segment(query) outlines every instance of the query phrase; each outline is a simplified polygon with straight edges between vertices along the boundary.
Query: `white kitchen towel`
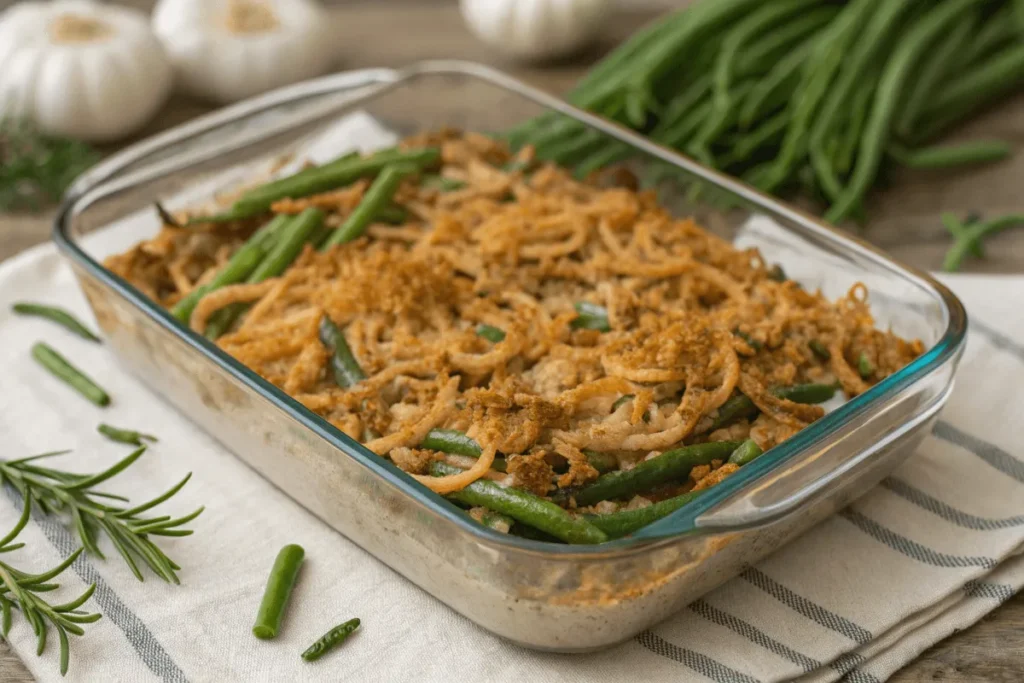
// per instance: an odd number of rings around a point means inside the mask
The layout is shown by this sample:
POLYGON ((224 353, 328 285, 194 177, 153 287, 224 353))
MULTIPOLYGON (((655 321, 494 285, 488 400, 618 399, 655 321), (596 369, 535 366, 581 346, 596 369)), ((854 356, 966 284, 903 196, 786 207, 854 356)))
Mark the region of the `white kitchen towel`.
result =
MULTIPOLYGON (((971 316, 971 335, 951 400, 933 433, 911 459, 877 489, 766 560, 637 638, 598 654, 560 655, 531 652, 491 635, 421 591, 304 510, 191 424, 125 371, 108 348, 81 340, 45 321, 12 316, 9 305, 20 298, 59 304, 90 320, 88 308, 68 267, 48 244, 0 264, 0 426, 6 459, 66 448, 74 451, 53 463, 78 472, 98 472, 128 452, 95 432, 100 421, 157 434, 161 438, 141 460, 109 483, 108 490, 139 500, 157 494, 191 470, 193 479, 159 514, 183 514, 205 504, 192 537, 161 539, 161 546, 181 567, 182 586, 170 586, 148 572, 140 583, 104 540, 107 561, 81 556, 63 577, 59 600, 95 582, 97 589, 87 606, 105 617, 73 641, 68 680, 104 683, 160 680, 233 682, 344 681, 713 681, 721 683, 846 680, 861 683, 884 680, 933 643, 968 626, 1012 596, 1024 582, 1024 450, 1020 417, 1024 403, 1024 320, 1017 303, 1024 299, 1024 278, 956 276, 943 278, 963 298, 971 316), (271 642, 256 640, 249 631, 276 551, 289 542, 304 545, 308 554, 280 636, 271 642), (46 340, 101 382, 115 399, 107 410, 89 404, 30 361, 29 349, 36 340, 46 340), (362 627, 343 648, 310 665, 298 653, 330 627, 353 616, 362 618, 362 627)), ((78 547, 76 535, 56 519, 37 516, 21 536, 27 547, 3 557, 28 571, 43 571, 78 547)), ((60 681, 55 638, 39 658, 32 629, 16 614, 10 642, 39 681, 60 681)), ((15 494, 0 495, 0 534, 17 520, 20 510, 15 494)), ((128 246, 139 235, 116 229, 105 236, 105 251, 128 246)))

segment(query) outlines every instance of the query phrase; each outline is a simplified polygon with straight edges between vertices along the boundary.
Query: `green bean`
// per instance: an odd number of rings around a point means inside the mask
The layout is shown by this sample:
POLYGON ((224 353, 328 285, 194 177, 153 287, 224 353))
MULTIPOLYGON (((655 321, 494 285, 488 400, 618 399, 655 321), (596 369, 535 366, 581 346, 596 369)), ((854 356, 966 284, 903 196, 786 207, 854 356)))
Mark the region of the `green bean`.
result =
POLYGON ((241 282, 247 278, 258 266, 272 247, 277 236, 292 219, 290 215, 278 215, 260 229, 232 255, 228 262, 209 283, 196 287, 172 308, 172 315, 187 324, 198 302, 206 295, 223 287, 241 282))
POLYGON ((694 491, 654 503, 646 507, 599 515, 585 515, 585 519, 603 531, 611 539, 616 539, 630 534, 674 512, 703 494, 707 489, 699 491, 694 491))
POLYGON ((756 352, 761 350, 764 348, 764 344, 748 334, 738 330, 734 331, 734 333, 737 337, 741 338, 744 342, 756 352))
POLYGON ((57 307, 27 302, 19 302, 12 305, 13 312, 20 315, 41 317, 52 321, 64 327, 71 332, 84 339, 95 342, 100 343, 101 339, 70 313, 57 307))
POLYGON ((279 551, 269 576, 253 629, 253 634, 260 639, 271 639, 276 636, 281 623, 284 611, 293 589, 304 557, 304 549, 300 546, 292 544, 285 546, 279 551))
POLYGON ((823 104, 815 119, 811 132, 809 146, 810 159, 821 188, 829 201, 835 201, 842 192, 842 185, 833 167, 834 154, 829 154, 825 148, 825 140, 838 126, 840 113, 847 110, 857 91, 869 87, 866 75, 872 63, 872 58, 889 47, 890 35, 901 27, 902 14, 913 8, 913 2, 882 2, 882 4, 867 21, 863 34, 854 45, 850 56, 845 58, 836 81, 823 99, 823 104))
MULTIPOLYGON (((945 212, 941 216, 941 222, 948 230, 955 241, 963 240, 969 238, 968 226, 975 223, 979 222, 980 218, 974 217, 970 217, 962 223, 953 213, 945 212)), ((981 258, 985 256, 983 245, 979 240, 970 240, 970 251, 971 255, 981 258)))
POLYGON ((617 142, 609 144, 604 148, 576 165, 574 169, 574 177, 581 179, 585 179, 592 173, 612 164, 623 160, 631 156, 635 151, 627 145, 617 142))
POLYGON ((911 28, 907 36, 900 42, 884 70, 862 140, 850 182, 824 217, 835 224, 847 217, 860 202, 877 175, 883 152, 888 143, 891 121, 896 105, 914 66, 920 57, 930 46, 932 41, 948 29, 950 24, 980 0, 951 0, 934 8, 911 28))
POLYGON ((509 533, 512 527, 515 523, 515 520, 503 514, 486 509, 479 522, 484 526, 502 533, 509 533))
MULTIPOLYGON (((584 544, 602 543, 608 539, 605 534, 585 520, 574 518, 566 511, 554 503, 524 491, 503 487, 488 479, 479 479, 459 491, 448 494, 448 498, 467 505, 483 507, 508 516, 519 522, 536 528, 569 543, 584 544)), ((461 469, 435 461, 431 466, 431 473, 435 476, 445 476, 461 473, 461 469)))
POLYGON ((977 27, 977 21, 973 19, 969 21, 964 21, 953 27, 947 39, 939 42, 929 60, 922 65, 920 73, 912 84, 897 116, 895 127, 896 132, 902 139, 909 139, 928 101, 933 98, 954 70, 958 60, 963 57, 965 47, 972 43, 977 27))
POLYGON ((1005 7, 1002 13, 997 11, 985 20, 980 28, 972 35, 961 56, 961 66, 966 67, 971 67, 983 61, 1017 36, 1016 27, 1008 13, 1009 7, 1005 7))
POLYGON ((462 181, 434 174, 423 177, 422 185, 430 189, 434 189, 443 192, 457 191, 466 187, 466 183, 462 181))
POLYGON ((589 450, 582 450, 589 464, 600 474, 602 474, 619 469, 619 461, 617 457, 608 453, 600 452, 589 450))
POLYGON ((273 202, 287 198, 299 198, 335 189, 352 183, 362 178, 378 174, 388 166, 396 164, 409 164, 421 169, 434 165, 441 157, 437 148, 423 148, 405 151, 386 150, 365 158, 340 160, 315 169, 310 169, 295 176, 278 180, 243 194, 233 208, 240 208, 254 215, 268 210, 273 202))
POLYGON ((635 396, 631 394, 627 394, 622 396, 613 403, 611 408, 612 412, 614 412, 627 403, 635 398, 635 396))
POLYGON ((826 345, 819 340, 814 339, 808 342, 808 346, 815 356, 824 361, 829 361, 831 358, 831 353, 826 345))
POLYGON ((662 113, 657 124, 648 135, 653 139, 661 139, 666 132, 679 125, 682 120, 686 118, 697 104, 704 100, 711 87, 711 80, 707 75, 702 75, 669 101, 662 113))
POLYGON ((319 325, 319 337, 321 342, 331 353, 329 364, 336 382, 341 388, 349 388, 366 379, 365 374, 352 353, 343 333, 328 316, 324 315, 321 319, 319 325))
POLYGON ((707 464, 716 459, 725 459, 739 446, 739 442, 720 441, 695 445, 668 451, 639 463, 632 469, 609 472, 583 487, 574 494, 577 505, 582 506, 592 505, 604 500, 615 498, 627 498, 647 491, 659 485, 685 478, 694 466, 707 464))
POLYGON ((732 149, 722 160, 722 165, 726 167, 746 161, 755 153, 767 144, 781 137, 785 132, 789 124, 789 110, 782 110, 760 125, 754 131, 740 136, 730 145, 732 149))
POLYGON ((735 69, 739 75, 749 75, 759 70, 764 64, 773 65, 783 58, 797 45, 801 43, 809 36, 834 19, 841 7, 834 5, 828 5, 805 12, 800 16, 768 32, 738 55, 735 69))
POLYGON ((123 443, 138 446, 142 446, 144 441, 156 442, 159 440, 154 436, 133 430, 121 429, 102 423, 98 426, 97 431, 115 442, 123 443))
POLYGON ((485 324, 479 324, 476 329, 476 333, 477 335, 494 343, 499 343, 505 339, 506 335, 504 331, 496 327, 485 324))
POLYGON ((965 257, 980 240, 987 236, 1011 227, 1024 225, 1024 213, 1004 216, 986 221, 980 221, 967 227, 967 231, 964 237, 958 240, 948 251, 944 260, 943 269, 949 272, 954 272, 960 268, 965 257))
POLYGON ((819 0, 777 0, 774 2, 766 3, 750 12, 725 33, 714 69, 714 92, 711 116, 716 119, 723 119, 732 107, 733 98, 730 93, 736 60, 741 48, 749 44, 755 35, 764 32, 770 32, 776 24, 780 23, 794 13, 804 9, 819 0))
MULTIPOLYGON (((772 390, 772 394, 779 398, 805 404, 816 404, 825 402, 834 397, 836 386, 826 384, 801 384, 787 387, 777 387, 772 390)), ((751 399, 740 392, 726 401, 723 405, 718 408, 717 415, 706 432, 713 432, 739 419, 754 417, 759 411, 751 399)))
POLYGON ((394 225, 401 225, 407 222, 409 214, 403 207, 394 204, 390 204, 381 208, 375 215, 373 220, 394 225))
POLYGON ((778 61, 765 77, 759 80, 752 88, 744 100, 739 112, 739 125, 741 129, 746 130, 763 114, 772 98, 791 81, 797 80, 808 56, 814 48, 815 42, 811 40, 798 47, 778 61))
POLYGON ((839 146, 835 154, 835 168, 839 173, 844 174, 848 173, 854 161, 854 156, 862 134, 864 126, 876 92, 877 77, 873 75, 867 78, 873 84, 869 87, 862 87, 855 93, 853 102, 850 108, 850 118, 845 130, 841 134, 839 146))
POLYGON ((786 282, 788 278, 786 273, 780 264, 774 264, 768 272, 767 277, 773 281, 781 283, 786 282))
POLYGON ((910 168, 921 169, 938 169, 998 161, 1008 158, 1012 153, 1012 147, 1003 141, 993 140, 982 140, 952 145, 938 146, 909 150, 897 145, 890 145, 890 154, 901 164, 910 168))
POLYGON ((580 329, 597 330, 603 332, 609 332, 611 329, 608 319, 607 309, 599 305, 581 301, 573 304, 579 316, 570 322, 570 326, 574 329, 580 329))
POLYGON ((385 167, 366 193, 359 204, 346 219, 344 223, 333 232, 324 244, 325 249, 354 240, 361 236, 377 214, 380 209, 391 201, 401 182, 410 174, 416 171, 416 167, 411 165, 399 164, 385 167))
POLYGON ((752 439, 748 439, 741 444, 729 457, 728 462, 734 464, 741 466, 748 464, 758 457, 763 453, 757 442, 752 439))
POLYGON ((854 0, 844 8, 833 23, 813 42, 809 42, 809 52, 801 57, 793 67, 794 71, 802 69, 803 73, 794 95, 793 114, 790 125, 779 152, 761 179, 761 188, 772 192, 791 175, 793 168, 802 157, 809 144, 807 132, 812 128, 812 123, 822 100, 827 94, 828 88, 841 64, 849 43, 855 40, 862 24, 874 9, 874 0, 854 0))
POLYGON ((360 620, 356 617, 333 628, 315 642, 301 654, 302 659, 309 661, 314 661, 330 650, 344 642, 360 625, 360 620))
POLYGON ((874 372, 874 367, 869 358, 865 352, 861 352, 858 357, 857 366, 859 375, 864 379, 870 378, 874 372))
MULTIPOLYGON (((281 275, 295 260, 305 244, 322 224, 324 213, 315 208, 308 208, 287 223, 279 227, 273 246, 245 281, 249 284, 257 284, 281 275)), ((215 340, 231 328, 238 317, 248 309, 249 304, 240 303, 228 306, 212 315, 204 333, 207 338, 215 340)))
POLYGON ((430 431, 420 444, 421 449, 433 450, 458 455, 477 458, 482 454, 482 449, 478 443, 461 431, 436 428, 430 431))
POLYGON ((570 165, 583 154, 593 151, 595 147, 602 147, 609 141, 606 135, 592 128, 584 131, 581 135, 563 138, 551 145, 547 145, 542 147, 538 146, 536 152, 538 159, 555 161, 563 165, 570 165))
POLYGON ((1016 89, 1024 78, 1024 41, 998 53, 989 60, 972 68, 943 87, 935 96, 924 117, 926 121, 919 129, 916 139, 923 140, 932 138, 965 116, 1016 89))
POLYGON ((110 401, 109 395, 91 379, 71 364, 54 349, 42 342, 38 342, 32 346, 31 353, 34 359, 52 374, 73 388, 90 401, 101 407, 109 405, 110 401))

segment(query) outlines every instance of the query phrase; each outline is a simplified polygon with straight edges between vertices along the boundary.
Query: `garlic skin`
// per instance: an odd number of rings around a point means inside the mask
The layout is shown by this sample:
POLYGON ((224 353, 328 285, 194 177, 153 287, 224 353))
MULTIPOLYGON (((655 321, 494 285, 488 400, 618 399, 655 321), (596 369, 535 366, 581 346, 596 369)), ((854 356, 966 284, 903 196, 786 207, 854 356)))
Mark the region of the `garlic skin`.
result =
POLYGON ((80 0, 58 0, 54 2, 24 2, 15 4, 0 14, 0 116, 27 119, 49 134, 90 141, 108 141, 124 137, 134 132, 151 119, 163 104, 172 86, 172 71, 160 45, 152 33, 145 15, 132 9, 80 0))
POLYGON ((320 75, 331 65, 336 37, 332 35, 329 15, 313 0, 159 0, 153 13, 152 26, 174 65, 180 88, 189 94, 220 103, 229 103, 278 87, 320 75))
POLYGON ((479 40, 518 59, 536 61, 565 56, 579 49, 596 36, 608 15, 611 5, 610 0, 461 0, 461 12, 468 27, 479 40))

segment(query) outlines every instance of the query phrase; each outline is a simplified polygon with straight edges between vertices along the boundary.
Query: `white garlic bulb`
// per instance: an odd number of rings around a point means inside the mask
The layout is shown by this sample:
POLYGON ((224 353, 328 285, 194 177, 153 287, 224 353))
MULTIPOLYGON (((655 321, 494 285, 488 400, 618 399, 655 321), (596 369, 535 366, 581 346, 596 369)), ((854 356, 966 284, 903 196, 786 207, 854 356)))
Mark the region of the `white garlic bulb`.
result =
POLYGON ((331 29, 326 12, 313 0, 159 0, 153 14, 153 29, 163 44, 174 66, 182 89, 188 93, 222 103, 230 102, 325 73, 333 58, 333 45, 331 29))
POLYGON ((608 15, 610 0, 461 0, 461 10, 466 23, 475 36, 489 45, 520 59, 539 60, 564 56, 578 49, 594 38, 608 15))
POLYGON ((60 0, 53 2, 25 2, 14 5, 0 15, 0 117, 24 118, 51 134, 92 141, 111 140, 129 135, 147 122, 159 109, 169 93, 172 81, 171 68, 144 15, 134 10, 80 0, 60 0))

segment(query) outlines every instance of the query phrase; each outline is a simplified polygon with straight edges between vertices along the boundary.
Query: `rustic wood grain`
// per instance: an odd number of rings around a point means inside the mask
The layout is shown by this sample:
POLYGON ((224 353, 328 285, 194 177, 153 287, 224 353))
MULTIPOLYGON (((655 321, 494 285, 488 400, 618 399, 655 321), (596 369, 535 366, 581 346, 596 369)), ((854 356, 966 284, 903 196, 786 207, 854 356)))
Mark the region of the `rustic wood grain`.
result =
MULTIPOLYGON (((553 93, 565 92, 593 60, 653 16, 652 11, 629 6, 609 28, 601 43, 574 61, 538 66, 522 66, 508 63, 466 34, 452 0, 337 0, 331 3, 340 49, 338 69, 403 65, 419 59, 440 57, 467 59, 492 64, 553 93)), ((940 212, 999 214, 1024 211, 1024 154, 1020 153, 1004 163, 957 173, 898 173, 892 178, 890 187, 873 195, 867 208, 871 219, 860 235, 884 248, 900 260, 923 269, 937 269, 950 242, 938 219, 940 212)), ((1024 679, 1024 595, 1019 595, 971 628, 932 647, 892 679, 898 683, 953 682, 959 683, 1016 682, 1024 679)), ((1024 95, 985 114, 958 132, 958 137, 1001 137, 1024 149, 1024 95)), ((48 238, 51 215, 0 215, 0 260, 48 238)), ((1024 230, 1007 232, 989 241, 987 260, 969 262, 964 270, 995 273, 1024 273, 1024 230)), ((164 129, 212 109, 203 103, 175 97, 140 137, 164 129)), ((28 683, 33 680, 6 644, 0 642, 0 683, 28 683)), ((148 9, 153 0, 125 0, 121 3, 148 9)), ((643 0, 646 6, 682 4, 673 0, 643 0)))

